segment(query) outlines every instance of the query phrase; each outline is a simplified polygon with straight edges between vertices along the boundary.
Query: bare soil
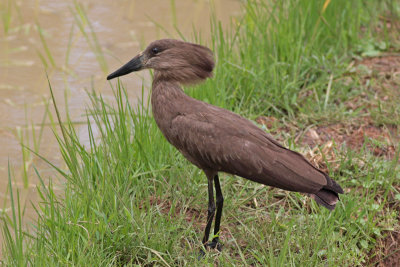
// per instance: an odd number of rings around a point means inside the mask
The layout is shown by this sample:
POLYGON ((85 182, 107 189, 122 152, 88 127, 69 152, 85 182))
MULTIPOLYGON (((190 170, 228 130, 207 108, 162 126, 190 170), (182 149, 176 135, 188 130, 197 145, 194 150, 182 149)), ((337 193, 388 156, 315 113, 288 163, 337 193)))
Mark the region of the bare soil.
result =
POLYGON ((393 159, 396 150, 395 147, 399 140, 399 136, 398 129, 393 126, 383 126, 379 127, 372 124, 355 125, 342 123, 338 123, 330 125, 312 128, 307 131, 301 141, 301 145, 308 145, 312 147, 325 144, 333 139, 337 146, 345 145, 350 149, 359 151, 359 150, 364 148, 368 150, 378 157, 384 157, 389 160, 393 159))

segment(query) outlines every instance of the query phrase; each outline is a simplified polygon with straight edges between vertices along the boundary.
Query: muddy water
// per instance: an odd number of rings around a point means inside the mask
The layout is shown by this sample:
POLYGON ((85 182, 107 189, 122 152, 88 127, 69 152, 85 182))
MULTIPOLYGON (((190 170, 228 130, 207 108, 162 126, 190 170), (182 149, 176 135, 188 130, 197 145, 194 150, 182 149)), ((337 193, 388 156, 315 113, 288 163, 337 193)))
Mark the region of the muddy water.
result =
MULTIPOLYGON (((179 38, 175 25, 188 40, 193 40, 193 26, 202 34, 203 40, 210 39, 210 2, 213 3, 217 19, 222 21, 222 25, 228 25, 231 17, 240 15, 240 0, 177 0, 173 1, 161 0, 136 0, 102 1, 96 0, 64 1, 42 0, 2 0, 0 4, 0 89, 0 201, 2 208, 9 209, 7 188, 8 180, 8 163, 12 168, 13 185, 21 190, 23 203, 35 202, 35 188, 38 180, 34 174, 33 166, 37 168, 44 179, 55 176, 52 169, 30 153, 25 154, 25 165, 28 173, 27 180, 23 180, 24 172, 20 140, 57 165, 62 166, 57 144, 48 125, 49 119, 45 116, 46 104, 49 100, 49 91, 46 70, 61 111, 65 109, 64 98, 69 102, 68 107, 74 121, 84 122, 82 115, 88 103, 85 90, 93 87, 107 99, 113 96, 105 76, 127 61, 149 42, 155 39, 168 37, 179 38), (95 37, 90 33, 91 29, 95 32, 95 37), (81 25, 84 32, 78 26, 81 25)), ((147 73, 142 73, 124 77, 123 81, 129 89, 133 103, 141 93, 142 79, 148 85, 150 81, 147 73)), ((84 139, 85 129, 83 124, 79 130, 84 139)), ((31 212, 28 204, 27 214, 31 212)), ((51 104, 49 109, 54 113, 51 104)))

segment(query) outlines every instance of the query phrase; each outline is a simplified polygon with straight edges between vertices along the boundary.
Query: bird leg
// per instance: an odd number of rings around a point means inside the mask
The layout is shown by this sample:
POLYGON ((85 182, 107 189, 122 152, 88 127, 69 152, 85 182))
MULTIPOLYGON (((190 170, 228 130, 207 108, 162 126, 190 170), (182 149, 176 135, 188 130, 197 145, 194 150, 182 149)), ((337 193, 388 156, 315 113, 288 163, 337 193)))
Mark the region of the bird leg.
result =
POLYGON ((215 212, 215 207, 213 189, 213 181, 212 179, 208 179, 208 192, 209 200, 208 205, 207 224, 205 229, 205 233, 203 239, 203 245, 206 246, 206 244, 208 241, 210 231, 213 219, 215 212))
POLYGON ((215 175, 214 180, 216 191, 216 202, 217 208, 215 221, 214 236, 215 236, 212 241, 209 245, 212 248, 217 248, 218 251, 221 251, 222 247, 221 248, 221 244, 219 244, 219 238, 220 222, 222 214, 223 204, 224 200, 221 189, 218 175, 215 175))
MULTIPOLYGON (((203 238, 203 242, 204 248, 211 247, 209 248, 216 249, 220 252, 222 248, 219 242, 219 238, 217 235, 219 234, 221 215, 222 215, 223 201, 223 197, 221 189, 218 175, 216 173, 215 175, 207 174, 208 182, 208 188, 209 202, 208 209, 207 224, 205 229, 205 233, 203 238), (216 191, 216 199, 217 209, 216 216, 215 220, 214 237, 211 242, 208 242, 209 235, 215 211, 214 195, 213 190, 213 182, 214 180, 216 191)), ((203 249, 200 249, 200 257, 204 256, 205 253, 203 249)))
MULTIPOLYGON (((207 244, 211 227, 215 211, 215 206, 213 188, 213 180, 212 176, 207 175, 208 181, 208 193, 209 199, 208 206, 207 223, 205 229, 205 231, 202 243, 203 243, 204 248, 207 248, 208 244, 207 244)), ((200 252, 200 257, 204 256, 205 252, 201 247, 200 252)))

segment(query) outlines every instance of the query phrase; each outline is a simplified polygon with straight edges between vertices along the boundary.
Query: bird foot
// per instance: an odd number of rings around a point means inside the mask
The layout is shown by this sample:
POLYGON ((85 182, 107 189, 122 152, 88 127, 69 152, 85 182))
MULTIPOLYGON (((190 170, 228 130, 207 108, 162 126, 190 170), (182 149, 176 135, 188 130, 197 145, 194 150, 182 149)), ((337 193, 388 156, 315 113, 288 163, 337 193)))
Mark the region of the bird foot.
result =
POLYGON ((200 248, 198 258, 198 260, 200 260, 204 257, 206 252, 205 252, 203 248, 200 248))
POLYGON ((206 250, 211 249, 217 249, 220 253, 222 250, 222 244, 217 241, 218 240, 214 240, 204 245, 204 248, 200 248, 198 259, 199 260, 205 256, 206 252, 204 249, 205 248, 206 250))
POLYGON ((222 244, 217 241, 219 240, 212 240, 212 241, 207 243, 205 246, 206 248, 208 247, 212 249, 217 249, 220 253, 222 250, 222 244))

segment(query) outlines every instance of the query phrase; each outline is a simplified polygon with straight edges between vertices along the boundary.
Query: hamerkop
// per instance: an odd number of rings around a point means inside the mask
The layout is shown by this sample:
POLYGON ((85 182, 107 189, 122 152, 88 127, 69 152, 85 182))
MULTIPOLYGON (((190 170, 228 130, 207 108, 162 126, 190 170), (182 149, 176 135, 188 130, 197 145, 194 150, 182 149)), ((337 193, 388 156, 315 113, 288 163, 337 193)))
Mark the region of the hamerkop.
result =
POLYGON ((185 94, 181 88, 181 84, 192 84, 211 77, 214 66, 213 54, 211 50, 201 45, 170 39, 153 41, 145 50, 119 69, 107 77, 108 80, 143 69, 154 69, 154 78, 152 86, 151 101, 154 119, 166 139, 174 146, 192 163, 203 170, 208 179, 208 213, 203 242, 204 246, 219 249, 218 236, 223 205, 223 197, 217 172, 224 172, 242 177, 262 184, 277 187, 285 190, 309 193, 319 204, 333 211, 339 198, 338 194, 343 192, 342 188, 326 174, 312 165, 300 154, 285 148, 264 131, 248 120, 232 112, 192 98, 185 94), (213 183, 215 184, 216 200, 215 236, 212 241, 208 243, 209 234, 215 210, 213 183))

